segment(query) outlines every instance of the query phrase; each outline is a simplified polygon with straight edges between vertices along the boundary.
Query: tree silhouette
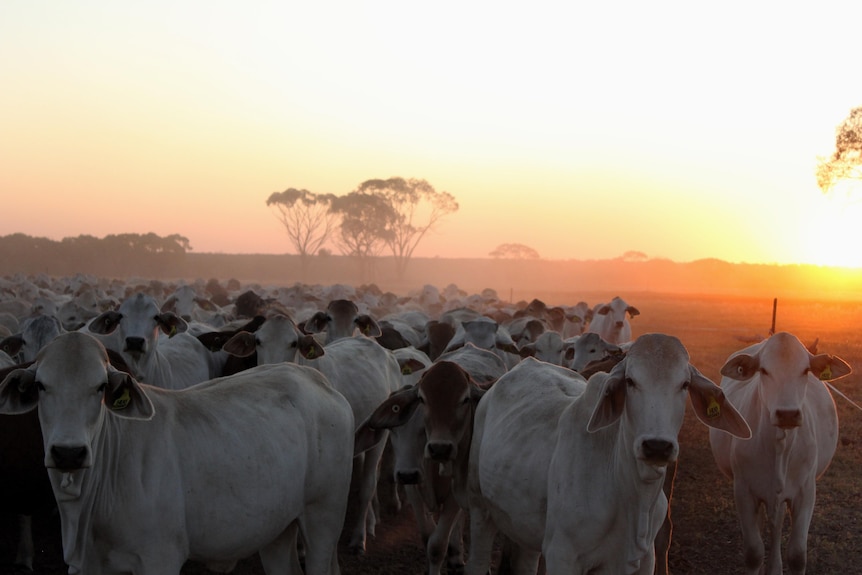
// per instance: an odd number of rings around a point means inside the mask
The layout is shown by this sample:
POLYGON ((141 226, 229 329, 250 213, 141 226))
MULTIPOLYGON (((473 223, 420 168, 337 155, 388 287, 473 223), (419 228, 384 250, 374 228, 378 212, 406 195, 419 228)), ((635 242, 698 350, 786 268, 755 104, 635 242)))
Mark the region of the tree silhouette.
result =
POLYGON ((541 255, 534 249, 521 243, 504 243, 496 247, 496 248, 488 254, 494 258, 521 259, 539 259, 541 255))
POLYGON ((402 279, 415 249, 428 232, 434 228, 442 218, 458 210, 459 206, 454 197, 447 192, 438 192, 425 179, 406 179, 399 177, 393 177, 386 180, 373 179, 363 182, 356 191, 379 196, 388 202, 395 214, 394 218, 389 222, 384 241, 391 250, 396 264, 396 274, 402 279))
POLYGON ((272 193, 266 201, 267 206, 276 208, 278 212, 277 217, 284 227, 290 241, 300 257, 300 264, 303 275, 307 273, 309 258, 321 248, 330 237, 335 226, 335 217, 330 209, 335 196, 331 194, 316 194, 304 189, 289 188, 285 191, 272 193))
POLYGON ((818 185, 824 193, 829 193, 840 180, 862 180, 862 106, 851 109, 847 118, 836 128, 835 152, 828 158, 819 158, 816 175, 818 185))
POLYGON ((340 218, 339 232, 335 237, 335 243, 343 254, 354 257, 358 262, 361 281, 368 281, 369 275, 373 275, 374 259, 389 242, 393 223, 398 215, 384 196, 355 191, 344 196, 336 197, 332 201, 331 212, 340 218))

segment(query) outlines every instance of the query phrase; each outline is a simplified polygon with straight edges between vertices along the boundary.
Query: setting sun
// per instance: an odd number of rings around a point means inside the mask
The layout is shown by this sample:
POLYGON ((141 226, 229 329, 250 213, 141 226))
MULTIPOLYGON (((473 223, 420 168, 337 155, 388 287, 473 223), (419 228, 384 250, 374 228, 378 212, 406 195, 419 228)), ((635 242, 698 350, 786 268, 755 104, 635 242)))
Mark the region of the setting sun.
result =
POLYGON ((818 265, 857 268, 862 267, 862 215, 862 187, 858 184, 845 183, 839 185, 832 191, 819 197, 813 202, 809 220, 801 228, 803 240, 800 247, 804 253, 805 260, 818 265))

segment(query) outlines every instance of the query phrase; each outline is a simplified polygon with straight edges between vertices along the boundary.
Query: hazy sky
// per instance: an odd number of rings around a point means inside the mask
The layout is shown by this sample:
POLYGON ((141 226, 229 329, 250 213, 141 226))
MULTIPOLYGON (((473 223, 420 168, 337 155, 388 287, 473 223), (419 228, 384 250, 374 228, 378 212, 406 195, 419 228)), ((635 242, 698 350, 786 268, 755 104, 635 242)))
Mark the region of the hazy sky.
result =
POLYGON ((3 0, 0 4, 0 186, 4 209, 0 235, 18 232, 48 238, 125 233, 183 234, 196 252, 281 253, 293 251, 266 197, 290 187, 343 195, 371 178, 420 178, 456 197, 461 207, 421 244, 415 256, 484 257, 501 243, 524 243, 550 259, 609 258, 633 250, 681 261, 713 257, 735 262, 861 264, 862 207, 843 196, 824 197, 815 184, 815 163, 834 149, 835 128, 862 99, 862 74, 858 63, 861 2, 576 2, 338 2, 149 0, 145 2, 3 0))

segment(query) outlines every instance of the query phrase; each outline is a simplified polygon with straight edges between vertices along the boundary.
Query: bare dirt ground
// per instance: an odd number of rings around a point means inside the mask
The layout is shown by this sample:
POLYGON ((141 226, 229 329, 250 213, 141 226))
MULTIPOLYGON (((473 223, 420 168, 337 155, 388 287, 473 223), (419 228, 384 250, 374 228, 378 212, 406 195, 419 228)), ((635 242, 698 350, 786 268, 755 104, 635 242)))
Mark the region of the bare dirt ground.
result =
MULTIPOLYGON (((723 575, 741 573, 743 562, 740 536, 729 481, 718 472, 709 449, 707 429, 689 412, 681 433, 681 454, 671 508, 675 526, 670 555, 671 571, 676 574, 723 575)), ((644 294, 620 294, 642 313, 632 321, 635 336, 648 332, 663 332, 678 336, 689 350, 694 365, 708 377, 719 382, 719 369, 730 353, 746 345, 741 339, 769 333, 773 300, 644 294)), ((808 574, 848 574, 862 571, 862 477, 862 413, 843 399, 836 397, 841 429, 836 457, 818 485, 818 498, 809 538, 808 574)), ((851 375, 834 383, 840 390, 858 402, 862 402, 862 337, 859 332, 862 321, 862 302, 779 301, 777 330, 794 332, 806 344, 819 338, 819 351, 840 356, 857 370, 851 375)), ((381 521, 364 557, 351 556, 343 547, 340 557, 343 574, 410 575, 424 573, 425 561, 410 509, 406 506, 399 511, 384 507, 381 521)), ((35 518, 37 546, 36 573, 47 575, 67 573, 62 558, 57 516, 35 518)), ((0 573, 15 572, 10 562, 14 554, 14 517, 0 515, 0 573)), ((239 575, 256 575, 264 573, 254 556, 241 562, 233 572, 239 575)), ((191 562, 182 570, 183 575, 202 575, 209 571, 191 562)), ((383 481, 380 498, 386 503, 392 482, 383 481)), ((545 300, 550 304, 572 304, 585 297, 581 293, 570 301, 545 300)))

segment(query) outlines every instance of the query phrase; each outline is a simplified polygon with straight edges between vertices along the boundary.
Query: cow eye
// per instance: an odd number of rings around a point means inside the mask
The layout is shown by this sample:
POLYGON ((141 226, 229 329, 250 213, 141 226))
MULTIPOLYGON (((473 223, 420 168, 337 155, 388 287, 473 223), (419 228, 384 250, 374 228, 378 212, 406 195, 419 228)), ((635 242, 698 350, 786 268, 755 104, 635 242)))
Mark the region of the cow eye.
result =
POLYGON ((38 391, 45 391, 45 388, 42 382, 41 381, 37 381, 36 384, 35 384, 38 391))
POLYGON ((682 385, 682 390, 685 391, 689 389, 691 381, 685 381, 682 385))
POLYGON ((97 393, 101 394, 102 393, 103 393, 106 388, 107 383, 102 383, 97 389, 97 393))
POLYGON ((629 377, 628 376, 625 380, 626 385, 631 388, 635 388, 637 387, 634 381, 634 380, 629 377))
POLYGON ((764 368, 760 368, 761 374, 764 376, 769 376, 769 372, 765 369, 764 368))

